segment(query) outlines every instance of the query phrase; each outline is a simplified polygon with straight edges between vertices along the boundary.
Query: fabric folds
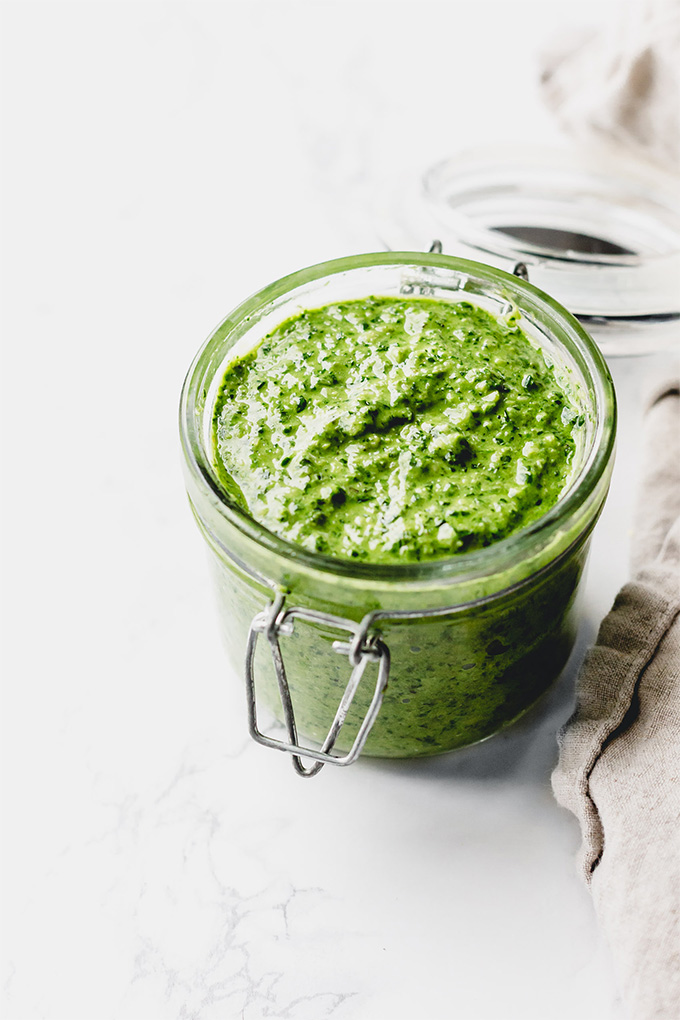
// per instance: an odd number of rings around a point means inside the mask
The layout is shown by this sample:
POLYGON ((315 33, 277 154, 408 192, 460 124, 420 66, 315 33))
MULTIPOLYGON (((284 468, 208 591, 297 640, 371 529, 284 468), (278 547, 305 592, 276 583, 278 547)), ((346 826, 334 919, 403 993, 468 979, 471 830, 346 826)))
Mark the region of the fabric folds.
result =
POLYGON ((600 629, 596 644, 587 657, 578 680, 576 712, 560 733, 560 760, 552 778, 557 800, 579 818, 583 839, 579 864, 593 895, 596 911, 611 948, 631 1020, 678 1020, 680 1016, 680 385, 672 379, 657 390, 645 418, 645 475, 633 538, 634 579, 623 587, 600 629))

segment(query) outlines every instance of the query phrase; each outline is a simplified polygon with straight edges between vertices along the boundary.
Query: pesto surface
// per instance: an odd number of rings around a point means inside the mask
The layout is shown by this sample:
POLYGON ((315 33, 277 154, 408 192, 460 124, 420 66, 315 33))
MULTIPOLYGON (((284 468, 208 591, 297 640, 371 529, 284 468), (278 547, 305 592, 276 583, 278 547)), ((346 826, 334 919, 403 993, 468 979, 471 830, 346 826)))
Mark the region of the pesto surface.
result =
POLYGON ((374 297, 307 310, 279 325, 252 352, 228 365, 216 402, 213 427, 215 462, 224 488, 258 521, 281 537, 327 555, 384 563, 440 558, 491 544, 536 520, 557 501, 568 480, 582 416, 541 352, 530 343, 511 315, 505 322, 468 303, 452 303, 424 298, 374 297))

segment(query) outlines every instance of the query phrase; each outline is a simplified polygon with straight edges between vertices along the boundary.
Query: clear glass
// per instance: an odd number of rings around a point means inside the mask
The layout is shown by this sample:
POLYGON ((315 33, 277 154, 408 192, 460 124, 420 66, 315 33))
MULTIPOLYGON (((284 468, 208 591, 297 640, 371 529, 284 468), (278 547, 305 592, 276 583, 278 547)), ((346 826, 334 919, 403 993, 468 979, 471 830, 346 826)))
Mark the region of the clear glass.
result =
MULTIPOLYGON (((489 266, 436 254, 382 253, 342 259, 304 270, 266 287, 230 314, 207 341, 189 371, 182 394, 180 420, 187 491, 196 520, 208 544, 216 582, 224 640, 233 663, 241 673, 248 632, 253 617, 271 601, 274 592, 285 592, 286 603, 358 621, 373 610, 418 613, 446 609, 444 615, 380 621, 375 628, 391 652, 390 677, 383 704, 365 747, 365 754, 396 757, 432 754, 473 743, 502 728, 527 709, 561 672, 575 637, 575 608, 591 532, 605 500, 612 468, 616 412, 612 381, 600 352, 576 320, 548 296, 526 282, 489 266), (213 467, 211 415, 225 366, 236 354, 250 349, 275 326, 300 310, 344 299, 421 293, 445 301, 472 301, 499 315, 518 307, 521 327, 546 353, 579 402, 587 423, 569 490, 539 521, 491 546, 461 555, 420 563, 373 565, 324 556, 293 545, 268 531, 237 506, 221 488, 213 467)), ((332 649, 333 641, 348 637, 330 626, 297 620, 293 634, 280 639, 300 735, 318 744, 329 728, 350 673, 349 660, 332 649)), ((368 668, 337 744, 338 749, 348 749, 368 706, 375 682, 368 668)), ((280 716, 279 694, 265 641, 256 660, 258 696, 280 716)))
POLYGON ((526 264, 531 282, 553 295, 587 327, 605 354, 624 355, 651 353, 677 346, 680 323, 680 188, 676 179, 655 168, 599 149, 565 150, 506 146, 462 152, 429 168, 419 180, 399 180, 390 188, 383 188, 373 201, 381 239, 389 248, 424 248, 436 237, 449 255, 482 259, 510 272, 519 260, 526 264))

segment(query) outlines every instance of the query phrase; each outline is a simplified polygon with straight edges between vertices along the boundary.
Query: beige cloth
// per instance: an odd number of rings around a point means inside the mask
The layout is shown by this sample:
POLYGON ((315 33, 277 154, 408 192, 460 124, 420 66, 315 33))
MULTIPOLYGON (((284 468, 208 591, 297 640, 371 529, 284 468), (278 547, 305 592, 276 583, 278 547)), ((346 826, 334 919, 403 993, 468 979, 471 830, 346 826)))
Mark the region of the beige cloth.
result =
POLYGON ((542 58, 541 84, 544 98, 568 133, 582 144, 597 141, 618 145, 627 153, 655 162, 676 174, 680 169, 680 0, 625 0, 610 12, 608 21, 597 30, 575 32, 571 37, 562 35, 542 58))
POLYGON ((558 801, 578 817, 582 830, 581 867, 591 890, 598 916, 611 948, 630 1020, 680 1020, 680 386, 674 381, 658 391, 646 418, 645 476, 633 543, 634 581, 625 585, 602 624, 596 644, 587 657, 578 681, 576 712, 560 734, 560 759, 553 776, 553 788, 558 801))

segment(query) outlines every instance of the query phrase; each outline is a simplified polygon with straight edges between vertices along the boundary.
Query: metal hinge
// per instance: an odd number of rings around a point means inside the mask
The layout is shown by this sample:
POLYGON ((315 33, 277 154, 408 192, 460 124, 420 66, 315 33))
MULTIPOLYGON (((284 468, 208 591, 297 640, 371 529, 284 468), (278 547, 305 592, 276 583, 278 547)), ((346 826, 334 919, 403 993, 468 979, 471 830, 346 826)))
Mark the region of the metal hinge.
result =
POLYGON ((284 595, 280 594, 251 622, 247 645, 245 669, 249 726, 251 735, 259 744, 290 753, 294 768, 303 777, 315 776, 325 764, 344 766, 352 764, 359 756, 378 714, 389 678, 390 656, 386 644, 376 635, 369 637, 368 631, 375 614, 369 614, 359 623, 322 612, 296 607, 284 608, 284 595), (334 719, 319 750, 298 744, 297 729, 291 695, 279 641, 279 634, 289 635, 293 633, 295 619, 325 624, 350 633, 351 640, 332 642, 334 651, 348 656, 351 672, 334 719), (255 655, 258 639, 262 633, 269 642, 289 741, 278 740, 261 732, 258 726, 254 669, 255 655), (349 751, 343 755, 331 754, 369 661, 378 663, 378 674, 370 704, 349 751), (305 766, 302 757, 314 760, 314 765, 305 766))

